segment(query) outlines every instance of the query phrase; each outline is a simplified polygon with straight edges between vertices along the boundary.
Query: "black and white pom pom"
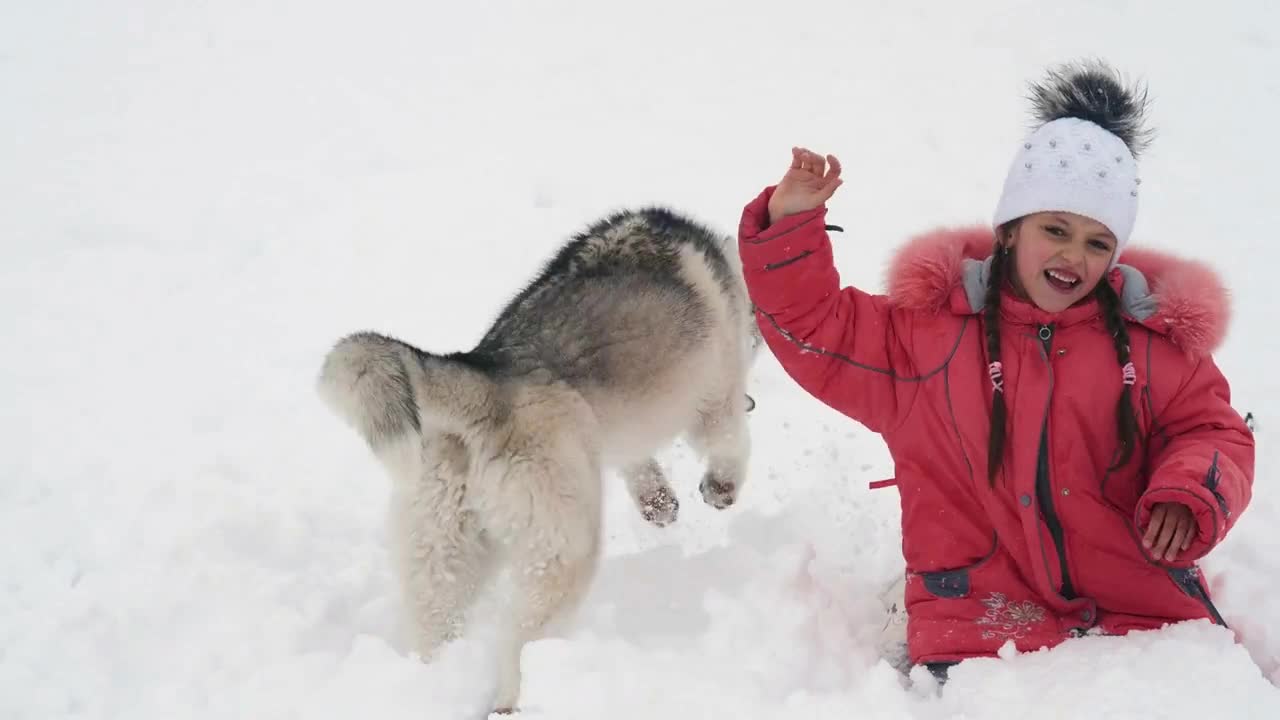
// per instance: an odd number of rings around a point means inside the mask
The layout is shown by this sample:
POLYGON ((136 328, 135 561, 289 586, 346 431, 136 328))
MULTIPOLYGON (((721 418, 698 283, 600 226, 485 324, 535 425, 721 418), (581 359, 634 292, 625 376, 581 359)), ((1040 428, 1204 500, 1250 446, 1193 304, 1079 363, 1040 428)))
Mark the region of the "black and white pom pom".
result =
POLYGON ((1030 97, 1037 120, 1044 124, 1067 116, 1093 122, 1119 138, 1136 158, 1149 145, 1154 134, 1145 124, 1145 115, 1149 102, 1145 88, 1137 86, 1125 87, 1118 73, 1101 61, 1094 60, 1063 64, 1051 69, 1044 80, 1031 85, 1030 97))

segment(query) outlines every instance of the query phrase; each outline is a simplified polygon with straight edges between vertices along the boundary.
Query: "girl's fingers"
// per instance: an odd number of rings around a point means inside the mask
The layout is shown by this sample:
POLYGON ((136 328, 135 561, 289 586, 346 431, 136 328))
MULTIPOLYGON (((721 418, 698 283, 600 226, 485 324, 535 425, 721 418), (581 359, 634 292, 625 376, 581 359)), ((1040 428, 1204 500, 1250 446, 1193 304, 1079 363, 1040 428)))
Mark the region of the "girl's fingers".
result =
POLYGON ((819 203, 824 203, 831 198, 834 193, 843 182, 843 180, 837 177, 833 177, 827 181, 825 185, 819 190, 817 198, 819 203))
POLYGON ((821 191, 824 195, 823 200, 830 198, 835 191, 843 182, 840 176, 842 168, 837 158, 833 154, 826 157, 830 164, 829 168, 824 178, 821 191))
POLYGON ((827 160, 829 164, 829 171, 826 176, 829 178, 839 178, 842 168, 842 167, 838 159, 833 155, 827 155, 827 160))
POLYGON ((796 163, 794 166, 802 170, 809 170, 811 152, 802 146, 795 149, 797 153, 796 163))
POLYGON ((1173 561, 1182 550, 1186 547, 1185 543, 1189 528, 1183 523, 1179 522, 1173 535, 1172 540, 1164 555, 1165 561, 1173 561))
POLYGON ((1153 511, 1150 519, 1148 529, 1144 536, 1143 541, 1144 547, 1151 549, 1161 530, 1167 509, 1164 505, 1157 505, 1153 511))
POLYGON ((843 167, 834 155, 820 155, 802 146, 792 146, 792 159, 788 173, 796 169, 813 177, 794 176, 793 180, 801 184, 796 186, 798 190, 802 187, 815 194, 819 203, 831 197, 842 182, 839 178, 843 167))
POLYGON ((801 147, 797 149, 799 154, 797 166, 794 162, 792 166, 814 174, 821 178, 824 174, 826 170, 826 161, 822 156, 806 148, 801 147))
POLYGON ((1172 516, 1167 512, 1161 533, 1155 544, 1155 550, 1154 557, 1159 558, 1167 555, 1174 547, 1172 542, 1175 534, 1178 528, 1178 524, 1172 516))
POLYGON ((826 159, 815 153, 811 153, 811 163, 813 171, 818 178, 822 179, 826 172, 826 159))

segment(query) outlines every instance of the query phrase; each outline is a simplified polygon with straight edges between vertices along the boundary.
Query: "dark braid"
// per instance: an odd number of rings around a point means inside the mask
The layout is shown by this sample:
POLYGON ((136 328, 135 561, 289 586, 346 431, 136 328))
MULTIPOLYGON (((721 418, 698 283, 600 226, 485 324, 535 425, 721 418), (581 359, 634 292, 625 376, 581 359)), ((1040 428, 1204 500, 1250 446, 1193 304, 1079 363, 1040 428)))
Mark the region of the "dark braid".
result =
MULTIPOLYGON (((1103 312, 1103 317, 1107 328, 1113 338, 1119 364, 1123 369, 1130 361, 1130 340, 1125 322, 1121 315, 1120 300, 1115 291, 1105 278, 1097 285, 1095 293, 1103 312)), ((1137 420, 1132 401, 1132 385, 1124 384, 1116 409, 1117 435, 1119 444, 1117 458, 1109 470, 1114 470, 1127 464, 1132 457, 1135 448, 1137 435, 1137 420)))
MULTIPOLYGON (((986 337, 989 363, 1000 362, 999 305, 1009 248, 1006 244, 1010 229, 1002 226, 990 266, 984 311, 986 337)), ((994 488, 996 474, 1001 466, 1006 435, 1006 420, 1007 410, 1003 390, 993 388, 993 394, 988 454, 988 483, 994 488)))

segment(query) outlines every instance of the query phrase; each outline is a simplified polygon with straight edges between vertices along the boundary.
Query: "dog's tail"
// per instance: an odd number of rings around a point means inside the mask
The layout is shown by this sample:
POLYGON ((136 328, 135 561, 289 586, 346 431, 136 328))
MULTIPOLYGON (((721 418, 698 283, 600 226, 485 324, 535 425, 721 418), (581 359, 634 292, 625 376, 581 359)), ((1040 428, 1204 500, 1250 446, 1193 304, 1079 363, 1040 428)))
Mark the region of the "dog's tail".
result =
POLYGON ((745 280, 745 274, 742 262, 737 237, 730 235, 723 235, 719 247, 729 266, 734 279, 736 291, 740 294, 741 304, 740 309, 745 322, 747 343, 747 355, 750 360, 754 360, 759 348, 763 346, 764 340, 759 327, 755 319, 755 307, 749 296, 745 280))
POLYGON ((493 417, 497 385, 482 367, 454 356, 433 355, 397 339, 371 332, 359 332, 341 338, 325 357, 317 385, 318 392, 332 410, 359 433, 376 453, 406 435, 421 433, 424 428, 466 437, 480 431, 482 425, 493 417))

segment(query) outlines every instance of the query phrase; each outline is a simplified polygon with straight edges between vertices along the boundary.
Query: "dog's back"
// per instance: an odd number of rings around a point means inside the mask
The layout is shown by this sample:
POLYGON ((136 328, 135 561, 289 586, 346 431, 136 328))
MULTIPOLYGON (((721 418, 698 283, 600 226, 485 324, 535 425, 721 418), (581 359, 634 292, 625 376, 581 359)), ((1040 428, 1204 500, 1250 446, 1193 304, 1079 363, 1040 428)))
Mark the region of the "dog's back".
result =
POLYGON ((607 435, 629 437, 603 440, 607 450, 616 450, 618 463, 634 458, 627 445, 639 452, 670 437, 670 428, 687 426, 697 397, 673 397, 714 383, 717 377, 739 376, 751 360, 753 323, 731 238, 717 234, 695 221, 665 209, 649 208, 615 213, 595 223, 563 246, 529 285, 504 308, 482 340, 468 355, 475 362, 491 366, 497 376, 572 387, 591 405, 607 435))

